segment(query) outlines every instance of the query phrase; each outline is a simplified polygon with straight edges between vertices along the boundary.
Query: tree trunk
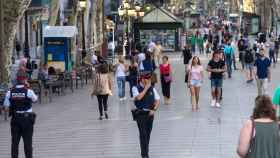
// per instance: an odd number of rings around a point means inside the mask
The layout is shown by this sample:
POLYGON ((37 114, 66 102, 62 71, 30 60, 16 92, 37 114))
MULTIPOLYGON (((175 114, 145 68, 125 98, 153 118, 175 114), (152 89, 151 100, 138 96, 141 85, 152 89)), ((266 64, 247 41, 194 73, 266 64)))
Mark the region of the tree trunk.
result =
POLYGON ((60 5, 60 0, 51 0, 51 12, 50 10, 51 15, 49 19, 49 25, 51 26, 55 26, 57 21, 59 11, 60 5))
MULTIPOLYGON (((78 8, 78 0, 74 0, 73 7, 73 13, 70 17, 69 21, 69 25, 76 26, 77 26, 78 14, 79 13, 78 8)), ((75 36, 73 40, 71 42, 71 49, 72 59, 75 65, 72 65, 76 67, 79 66, 79 62, 77 60, 77 52, 76 39, 77 37, 75 36)))
POLYGON ((16 27, 19 20, 22 16, 24 12, 30 4, 31 0, 1 0, 1 2, 2 8, 0 8, 1 12, 1 15, 2 19, 0 19, 3 27, 1 27, 2 29, 1 34, 0 53, 0 83, 4 84, 8 84, 10 80, 10 67, 12 51, 14 46, 14 40, 16 31, 16 27))
POLYGON ((104 0, 97 0, 95 5, 95 8, 93 16, 94 16, 93 18, 95 23, 93 27, 94 27, 94 44, 95 50, 100 51, 101 54, 103 40, 104 36, 104 4, 104 0))

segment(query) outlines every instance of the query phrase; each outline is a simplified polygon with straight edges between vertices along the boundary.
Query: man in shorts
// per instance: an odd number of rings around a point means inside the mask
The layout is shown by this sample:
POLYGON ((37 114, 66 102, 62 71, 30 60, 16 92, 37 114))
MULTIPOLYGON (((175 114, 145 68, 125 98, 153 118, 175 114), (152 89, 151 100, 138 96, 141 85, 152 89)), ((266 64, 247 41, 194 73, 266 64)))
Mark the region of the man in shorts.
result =
POLYGON ((220 53, 217 51, 213 53, 213 58, 209 61, 207 71, 211 73, 210 79, 211 81, 211 85, 212 97, 211 106, 214 107, 218 107, 218 109, 221 105, 220 106, 221 96, 221 91, 223 83, 223 73, 227 71, 227 68, 224 61, 220 58, 220 53))
POLYGON ((247 79, 247 83, 249 83, 253 82, 254 79, 252 78, 254 78, 253 73, 254 68, 255 56, 253 52, 253 50, 249 49, 248 48, 245 52, 244 58, 246 71, 247 79))

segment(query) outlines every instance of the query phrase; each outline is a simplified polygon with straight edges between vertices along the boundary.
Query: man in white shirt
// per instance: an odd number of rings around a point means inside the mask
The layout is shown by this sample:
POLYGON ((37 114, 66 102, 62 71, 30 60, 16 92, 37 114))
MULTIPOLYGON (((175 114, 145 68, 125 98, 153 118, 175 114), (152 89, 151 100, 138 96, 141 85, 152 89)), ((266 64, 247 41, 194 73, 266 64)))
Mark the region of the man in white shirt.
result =
POLYGON ((98 58, 94 53, 91 58, 91 62, 93 66, 94 65, 98 64, 98 58))

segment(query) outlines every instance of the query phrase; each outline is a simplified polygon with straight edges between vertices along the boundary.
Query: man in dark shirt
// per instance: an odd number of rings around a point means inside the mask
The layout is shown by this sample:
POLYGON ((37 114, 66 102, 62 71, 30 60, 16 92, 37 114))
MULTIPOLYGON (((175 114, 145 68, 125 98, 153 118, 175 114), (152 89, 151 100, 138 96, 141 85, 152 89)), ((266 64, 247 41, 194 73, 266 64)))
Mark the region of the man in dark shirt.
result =
POLYGON ((272 81, 271 80, 271 69, 270 71, 271 64, 270 60, 265 55, 265 51, 264 49, 260 49, 260 55, 261 57, 256 60, 254 65, 255 67, 255 75, 257 83, 258 91, 258 95, 263 95, 267 94, 268 82, 272 81))
POLYGON ((192 55, 190 47, 192 47, 190 45, 186 45, 184 48, 183 52, 182 50, 182 55, 185 67, 185 70, 187 70, 190 59, 191 61, 192 55))
POLYGON ((223 82, 223 73, 226 72, 227 69, 224 61, 221 59, 220 54, 217 50, 213 55, 213 59, 209 61, 207 71, 210 72, 210 76, 212 93, 212 99, 211 106, 221 107, 220 106, 221 90, 223 82))
POLYGON ((243 70, 245 67, 245 62, 244 59, 245 61, 244 56, 246 48, 245 45, 245 41, 243 37, 244 36, 241 36, 238 42, 238 46, 239 56, 239 61, 241 62, 242 68, 243 70))

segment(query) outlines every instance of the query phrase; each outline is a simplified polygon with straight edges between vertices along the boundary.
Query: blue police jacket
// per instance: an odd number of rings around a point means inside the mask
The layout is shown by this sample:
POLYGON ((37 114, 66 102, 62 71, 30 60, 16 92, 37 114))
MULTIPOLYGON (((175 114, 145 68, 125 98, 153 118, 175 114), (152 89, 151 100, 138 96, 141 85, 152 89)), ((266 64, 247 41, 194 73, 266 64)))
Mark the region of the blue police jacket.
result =
POLYGON ((26 111, 30 109, 31 107, 32 109, 32 101, 31 99, 27 97, 28 91, 28 89, 24 87, 22 88, 15 88, 11 89, 10 94, 10 103, 13 110, 14 111, 26 111))
MULTIPOLYGON (((152 109, 153 107, 153 105, 155 101, 155 95, 153 89, 153 87, 150 87, 150 88, 145 95, 141 100, 135 100, 135 104, 136 108, 141 109, 152 109)), ((144 87, 143 87, 139 85, 138 84, 137 88, 140 94, 144 89, 144 87)))

